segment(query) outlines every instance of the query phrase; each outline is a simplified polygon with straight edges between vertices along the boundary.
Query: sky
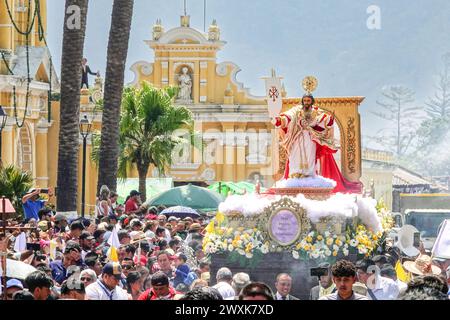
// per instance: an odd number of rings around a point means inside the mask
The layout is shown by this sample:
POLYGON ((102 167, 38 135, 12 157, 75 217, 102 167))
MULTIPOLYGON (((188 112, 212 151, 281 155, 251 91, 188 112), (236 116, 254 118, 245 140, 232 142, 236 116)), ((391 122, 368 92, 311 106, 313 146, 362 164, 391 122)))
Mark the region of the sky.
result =
MULTIPOLYGON (((264 83, 261 77, 268 76, 272 67, 283 77, 288 96, 299 96, 304 94, 300 84, 304 76, 313 75, 320 81, 315 96, 362 96, 367 97, 360 108, 363 136, 373 135, 388 125, 374 116, 370 111, 378 111, 377 101, 384 86, 403 84, 416 92, 415 105, 420 106, 433 94, 436 77, 441 68, 440 56, 450 51, 450 0, 394 0, 281 0, 277 1, 261 0, 207 0, 206 29, 214 18, 221 29, 221 39, 228 42, 218 55, 218 62, 231 61, 239 65, 242 70, 236 78, 255 95, 264 95, 264 83), (366 22, 374 15, 367 9, 374 4, 380 11, 380 29, 369 29, 366 22)), ((143 40, 150 40, 153 23, 160 18, 166 31, 179 26, 179 17, 183 12, 183 0, 135 0, 135 5, 125 77, 126 84, 135 78, 129 68, 137 61, 153 62, 153 53, 143 40)), ((93 70, 99 70, 104 75, 106 67, 106 53, 113 0, 90 0, 84 54, 93 70)), ((48 41, 58 73, 60 68, 64 11, 64 0, 48 0, 48 41)), ((187 0, 187 10, 191 18, 191 27, 203 31, 204 0, 187 0)), ((372 147, 367 141, 363 139, 365 146, 372 147)))

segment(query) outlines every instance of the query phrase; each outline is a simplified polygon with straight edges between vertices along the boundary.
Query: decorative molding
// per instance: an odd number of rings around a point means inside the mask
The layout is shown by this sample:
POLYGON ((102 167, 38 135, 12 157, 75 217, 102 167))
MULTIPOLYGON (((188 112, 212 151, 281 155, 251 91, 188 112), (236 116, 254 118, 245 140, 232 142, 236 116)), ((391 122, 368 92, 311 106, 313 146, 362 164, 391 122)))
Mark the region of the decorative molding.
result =
MULTIPOLYGON (((193 62, 183 61, 179 61, 173 64, 173 71, 175 72, 179 65, 180 66, 185 65, 190 67, 192 71, 195 71, 195 64, 193 62)), ((186 57, 183 59, 191 59, 186 57)))
MULTIPOLYGON (((338 104, 347 103, 355 103, 359 105, 360 104, 364 101, 365 97, 358 96, 355 96, 351 97, 324 97, 316 98, 315 96, 316 104, 319 108, 321 104, 335 104, 340 103, 338 104)), ((283 99, 283 106, 287 105, 289 106, 294 105, 298 105, 302 102, 301 101, 302 98, 298 97, 300 98, 287 98, 283 99)))
POLYGON ((161 63, 161 67, 164 69, 168 69, 169 64, 168 61, 162 61, 161 63))
POLYGON ((216 74, 220 76, 226 76, 228 74, 227 63, 221 63, 217 65, 216 66, 216 74))
POLYGON ((202 69, 206 69, 208 66, 208 62, 206 61, 200 61, 200 68, 202 69))
POLYGON ((128 83, 128 85, 135 86, 139 85, 140 75, 140 71, 143 71, 143 67, 150 68, 153 72, 153 64, 146 61, 138 61, 131 66, 130 69, 134 74, 134 79, 132 82, 128 83))
POLYGON ((356 172, 355 166, 356 164, 356 143, 355 122, 355 118, 351 116, 348 120, 347 125, 347 142, 346 140, 347 146, 347 164, 349 172, 350 173, 352 174, 356 172))
POLYGON ((150 76, 153 72, 153 64, 146 64, 141 66, 141 70, 142 74, 146 76, 150 76))
POLYGON ((43 180, 48 181, 49 179, 49 177, 36 177, 36 180, 43 180))
POLYGON ((200 44, 204 44, 206 45, 210 44, 208 40, 205 35, 196 30, 192 28, 178 27, 165 32, 158 41, 151 41, 151 43, 166 44, 173 44, 176 40, 185 39, 191 40, 200 44))
POLYGON ((216 61, 216 58, 195 57, 178 56, 180 57, 157 57, 156 56, 155 61, 175 61, 184 60, 188 59, 192 61, 206 60, 211 61, 216 61))
POLYGON ((231 72, 231 74, 230 78, 233 84, 237 87, 238 91, 243 92, 247 98, 259 100, 264 100, 266 96, 256 96, 251 94, 249 88, 245 88, 243 83, 239 82, 236 77, 237 77, 237 73, 241 72, 241 68, 233 62, 227 61, 221 63, 217 65, 216 69, 216 73, 220 76, 225 76, 229 73, 227 67, 230 66, 232 67, 231 72))

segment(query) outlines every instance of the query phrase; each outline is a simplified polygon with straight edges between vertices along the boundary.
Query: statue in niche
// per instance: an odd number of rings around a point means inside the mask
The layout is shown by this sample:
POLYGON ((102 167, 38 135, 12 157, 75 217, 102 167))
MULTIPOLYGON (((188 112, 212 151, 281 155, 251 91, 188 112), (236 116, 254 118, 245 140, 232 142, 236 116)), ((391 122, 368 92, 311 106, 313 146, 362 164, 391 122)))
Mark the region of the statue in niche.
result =
POLYGON ((192 79, 191 77, 188 73, 189 69, 187 67, 183 67, 181 73, 178 77, 179 88, 178 99, 179 101, 183 101, 188 102, 192 101, 191 95, 192 93, 192 79))

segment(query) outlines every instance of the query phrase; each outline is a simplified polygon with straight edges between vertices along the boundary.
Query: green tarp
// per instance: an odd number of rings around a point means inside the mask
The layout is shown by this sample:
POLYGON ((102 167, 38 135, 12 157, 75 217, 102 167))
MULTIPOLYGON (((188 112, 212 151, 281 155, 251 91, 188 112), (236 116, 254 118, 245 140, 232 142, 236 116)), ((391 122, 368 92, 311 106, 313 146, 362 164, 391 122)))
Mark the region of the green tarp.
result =
MULTIPOLYGON (((234 195, 235 194, 241 195, 245 193, 255 193, 255 188, 257 187, 253 184, 245 181, 234 183, 236 182, 218 182, 213 184, 208 187, 208 189, 213 190, 219 193, 223 196, 226 197, 228 196, 230 192, 234 195)), ((260 192, 264 192, 268 189, 260 187, 261 188, 260 192)))
POLYGON ((163 205, 167 207, 176 206, 181 206, 188 207, 206 212, 218 210, 217 209, 220 203, 224 201, 224 198, 216 192, 208 189, 189 184, 184 186, 173 188, 153 197, 147 202, 149 206, 154 206, 163 205))

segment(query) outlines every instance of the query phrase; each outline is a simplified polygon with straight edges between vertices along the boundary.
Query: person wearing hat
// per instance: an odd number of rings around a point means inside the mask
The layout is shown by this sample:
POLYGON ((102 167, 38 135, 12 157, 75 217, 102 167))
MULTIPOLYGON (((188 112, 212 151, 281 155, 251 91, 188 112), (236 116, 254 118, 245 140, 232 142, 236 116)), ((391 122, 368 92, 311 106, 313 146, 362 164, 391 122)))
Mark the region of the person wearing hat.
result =
POLYGON ((439 267, 432 264, 432 260, 430 256, 424 254, 420 254, 415 261, 407 261, 403 262, 403 265, 404 269, 412 274, 412 278, 419 276, 426 275, 434 274, 435 275, 440 275, 442 271, 439 267))
POLYGON ((131 300, 131 296, 123 289, 119 285, 119 283, 122 279, 122 269, 120 263, 116 262, 108 262, 103 268, 102 274, 100 278, 95 282, 91 284, 85 289, 86 293, 86 300, 131 300))
POLYGON ((398 298, 399 292, 399 288, 395 281, 391 279, 381 276, 377 270, 378 268, 375 263, 372 259, 367 258, 362 260, 357 261, 356 265, 358 278, 360 282, 366 285, 367 289, 367 298, 371 300, 394 300, 398 298))
POLYGON ((79 237, 80 247, 81 245, 82 250, 81 255, 83 260, 83 262, 85 258, 87 253, 93 250, 95 237, 89 232, 85 230, 86 231, 82 231, 80 236, 79 237))
POLYGON ((67 218, 64 214, 60 213, 58 213, 53 217, 54 223, 54 233, 62 233, 66 232, 66 228, 68 224, 68 222, 67 218))
POLYGON ((145 291, 139 296, 138 300, 173 300, 176 295, 179 294, 170 284, 168 276, 164 272, 158 271, 151 277, 151 282, 152 288, 145 291))
POLYGON ((323 274, 319 276, 318 277, 319 284, 311 289, 310 292, 310 300, 317 300, 321 297, 335 292, 336 291, 336 287, 332 280, 331 267, 332 266, 328 263, 322 263, 318 265, 318 268, 322 268, 324 271, 326 268, 326 273, 323 274))
POLYGON ((24 289, 23 285, 21 281, 17 279, 11 279, 7 281, 6 286, 6 300, 13 300, 13 296, 15 292, 20 291, 24 289))
POLYGON ((132 190, 128 199, 125 204, 125 213, 128 215, 133 214, 137 214, 141 212, 140 205, 141 205, 141 201, 140 196, 142 194, 135 190, 132 190))
POLYGON ((39 221, 39 217, 38 213, 41 209, 47 205, 48 201, 44 200, 39 200, 39 195, 45 190, 50 198, 53 194, 50 189, 37 189, 32 189, 27 193, 23 196, 22 201, 23 211, 24 209, 25 220, 29 220, 33 218, 37 221, 39 221))

